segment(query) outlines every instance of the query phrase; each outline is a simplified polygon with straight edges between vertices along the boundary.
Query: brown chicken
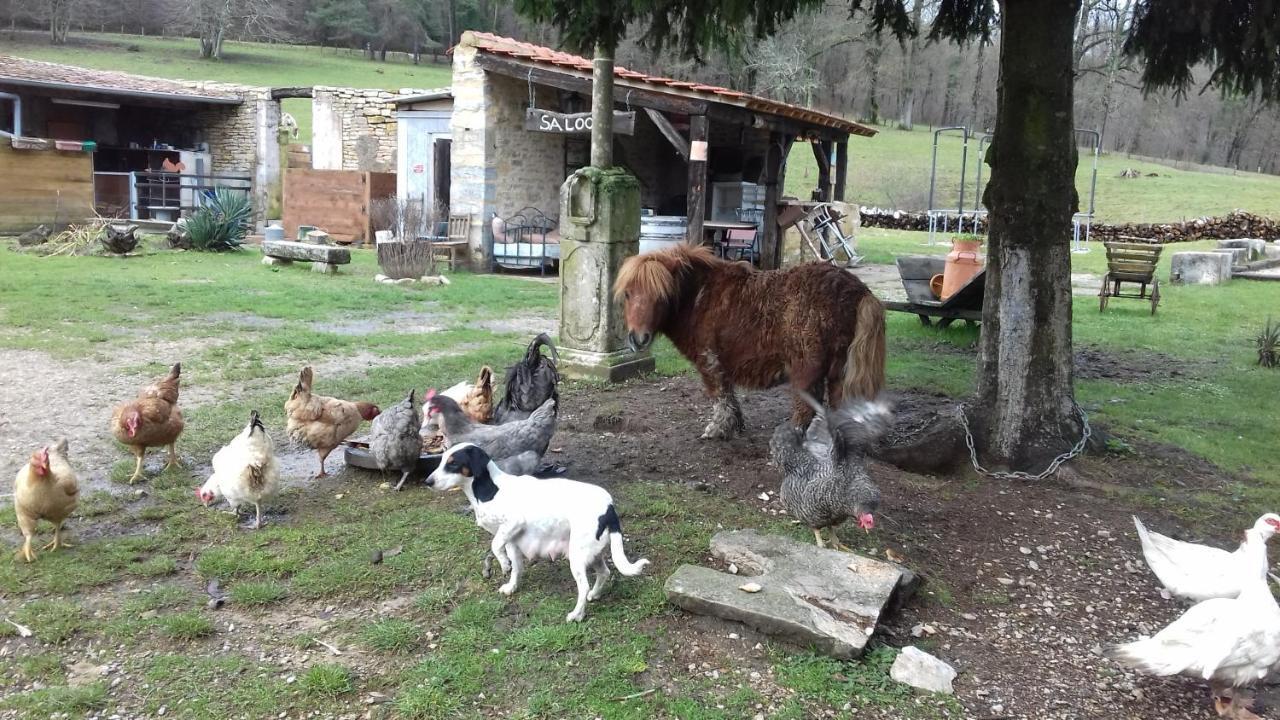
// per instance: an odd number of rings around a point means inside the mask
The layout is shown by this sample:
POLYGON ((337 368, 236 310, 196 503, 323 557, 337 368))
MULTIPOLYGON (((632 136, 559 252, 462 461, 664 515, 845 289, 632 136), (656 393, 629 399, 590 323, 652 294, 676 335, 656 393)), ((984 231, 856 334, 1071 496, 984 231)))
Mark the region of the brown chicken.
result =
POLYGON ((179 464, 175 445, 184 428, 184 421, 178 404, 181 364, 175 363, 167 375, 141 390, 136 398, 117 407, 114 412, 111 424, 112 433, 119 442, 129 447, 136 457, 135 470, 128 483, 133 484, 142 474, 142 464, 147 448, 167 446, 169 455, 165 470, 179 464))
POLYGON ((78 496, 77 478, 67 458, 67 439, 60 439, 56 444, 39 449, 33 454, 28 462, 18 473, 15 480, 14 505, 18 525, 25 539, 18 553, 30 564, 36 556, 31 544, 40 520, 47 520, 54 525, 54 540, 42 548, 49 550, 71 546, 59 537, 63 523, 76 507, 78 496))
POLYGON ((317 451, 320 463, 320 469, 317 478, 326 477, 325 462, 328 455, 356 430, 363 420, 372 420, 381 413, 377 406, 368 402, 353 402, 320 395, 312 394, 313 370, 310 366, 302 368, 298 382, 285 406, 287 417, 287 433, 291 439, 317 451))

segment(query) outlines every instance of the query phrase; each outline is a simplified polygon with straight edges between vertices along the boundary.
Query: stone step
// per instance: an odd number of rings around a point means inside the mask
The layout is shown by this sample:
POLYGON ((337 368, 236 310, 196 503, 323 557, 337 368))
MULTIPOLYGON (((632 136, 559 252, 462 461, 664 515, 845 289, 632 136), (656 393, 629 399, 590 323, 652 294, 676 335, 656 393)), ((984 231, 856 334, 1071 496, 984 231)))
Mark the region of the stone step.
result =
POLYGON ((687 611, 740 622, 760 632, 845 660, 861 657, 883 614, 898 608, 915 590, 920 580, 910 569, 855 554, 826 549, 784 537, 761 534, 753 530, 721 531, 711 539, 712 555, 739 568, 737 576, 694 565, 681 565, 667 581, 664 590, 669 601, 687 611))

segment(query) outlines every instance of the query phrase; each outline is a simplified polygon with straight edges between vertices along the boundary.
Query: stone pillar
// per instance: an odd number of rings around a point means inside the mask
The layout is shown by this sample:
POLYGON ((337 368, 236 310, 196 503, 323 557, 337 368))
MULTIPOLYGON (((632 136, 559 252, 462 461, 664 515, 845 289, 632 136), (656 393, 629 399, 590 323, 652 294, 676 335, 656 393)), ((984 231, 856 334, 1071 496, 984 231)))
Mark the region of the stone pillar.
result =
POLYGON ((626 328, 621 306, 613 300, 613 284, 622 262, 639 250, 640 188, 636 178, 620 167, 605 170, 589 167, 578 170, 566 180, 561 189, 560 231, 561 235, 559 352, 561 356, 560 371, 568 377, 596 379, 617 382, 654 369, 654 360, 648 352, 634 353, 625 347, 626 328))
POLYGON ((283 209, 282 187, 280 163, 279 126, 281 115, 280 102, 271 98, 269 91, 263 91, 255 100, 256 109, 254 130, 256 162, 254 168, 253 194, 256 220, 264 220, 268 217, 280 217, 283 209))

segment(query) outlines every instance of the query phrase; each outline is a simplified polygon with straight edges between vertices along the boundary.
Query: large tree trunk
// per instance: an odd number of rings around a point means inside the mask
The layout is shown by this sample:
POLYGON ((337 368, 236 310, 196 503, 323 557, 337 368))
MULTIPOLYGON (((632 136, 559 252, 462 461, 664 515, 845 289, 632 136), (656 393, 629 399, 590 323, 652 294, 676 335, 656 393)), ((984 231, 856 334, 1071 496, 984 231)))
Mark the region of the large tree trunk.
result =
POLYGON ((883 53, 883 41, 879 33, 871 33, 867 39, 868 43, 865 55, 866 62, 868 67, 868 82, 866 106, 866 120, 871 124, 880 124, 878 95, 879 91, 879 76, 881 60, 883 53))
POLYGON ((973 132, 980 134, 985 129, 986 117, 983 111, 984 99, 984 84, 985 52, 986 44, 980 38, 977 42, 977 49, 976 72, 970 111, 969 126, 973 132))
MULTIPOLYGON (((913 129, 914 114, 917 98, 916 82, 917 78, 917 61, 922 31, 911 37, 904 60, 904 70, 902 80, 903 90, 899 116, 899 128, 905 130, 913 129)), ((915 27, 920 28, 921 12, 925 0, 915 0, 912 12, 912 22, 915 27)))
POLYGON ((957 94, 959 86, 959 73, 962 61, 962 51, 957 47, 948 62, 948 66, 942 115, 942 125, 954 125, 958 117, 957 108, 957 94))
POLYGON ((613 110, 614 48, 608 47, 603 43, 597 43, 595 47, 595 55, 593 63, 592 124, 590 157, 592 166, 601 169, 613 167, 613 135, 612 128, 613 110))
POLYGON ((994 464, 1034 472, 1042 470, 1053 457, 1073 447, 1082 429, 1074 409, 1072 353, 1072 303, 1069 254, 1071 218, 1079 203, 1074 182, 1078 154, 1073 138, 1073 28, 1081 0, 1005 0, 1001 5, 1000 75, 994 139, 986 158, 992 169, 983 200, 990 213, 989 253, 978 370, 978 407, 972 415, 983 457, 994 464))

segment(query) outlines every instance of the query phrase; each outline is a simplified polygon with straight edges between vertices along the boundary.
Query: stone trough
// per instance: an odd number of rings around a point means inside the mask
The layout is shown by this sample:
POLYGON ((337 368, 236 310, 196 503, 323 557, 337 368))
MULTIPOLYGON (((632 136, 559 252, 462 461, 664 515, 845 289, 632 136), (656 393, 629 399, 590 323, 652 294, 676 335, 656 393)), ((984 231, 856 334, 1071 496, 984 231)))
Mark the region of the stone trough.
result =
POLYGON ((665 592, 669 601, 687 611, 740 622, 760 632, 842 659, 861 657, 883 614, 897 608, 914 592, 920 580, 910 569, 854 554, 820 548, 788 538, 743 530, 718 532, 709 543, 714 557, 737 566, 740 574, 734 575, 699 566, 683 565, 666 581, 665 592))

